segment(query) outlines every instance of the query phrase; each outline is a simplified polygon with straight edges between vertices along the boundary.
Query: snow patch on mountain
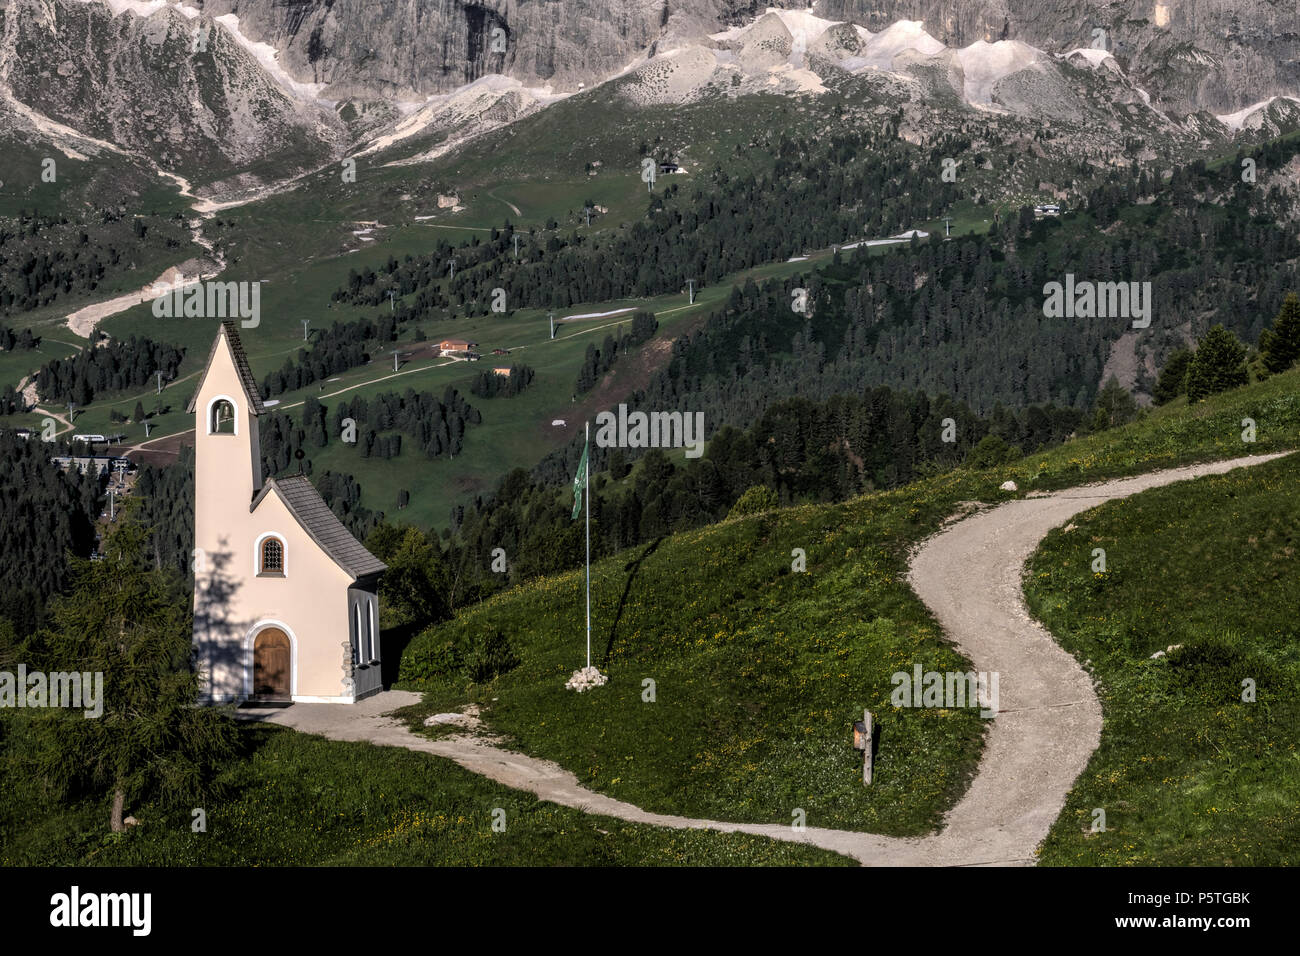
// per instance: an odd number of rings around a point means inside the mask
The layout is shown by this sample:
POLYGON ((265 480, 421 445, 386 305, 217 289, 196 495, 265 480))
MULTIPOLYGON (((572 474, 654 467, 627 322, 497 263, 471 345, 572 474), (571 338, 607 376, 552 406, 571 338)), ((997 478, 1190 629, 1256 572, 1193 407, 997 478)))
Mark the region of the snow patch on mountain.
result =
POLYGON ((165 0, 75 0, 82 3, 101 3, 109 8, 115 16, 124 13, 131 13, 138 16, 147 18, 165 7, 170 7, 191 20, 201 15, 201 11, 194 7, 187 6, 182 3, 172 2, 165 0))
POLYGON ((1216 115, 1216 119, 1234 133, 1240 132, 1244 128, 1249 125, 1250 118, 1255 114, 1267 108, 1278 100, 1289 101, 1300 105, 1300 98, 1288 96, 1273 96, 1230 114, 1216 115))
POLYGON ((279 52, 269 44, 251 40, 239 29, 239 17, 234 14, 226 14, 215 18, 215 22, 221 24, 259 63, 267 73, 289 92, 301 100, 315 101, 330 107, 335 106, 334 101, 324 100, 319 96, 326 84, 300 82, 292 77, 278 61, 279 52))
POLYGON ((1065 54, 1065 59, 1069 59, 1073 57, 1078 56, 1086 60, 1093 68, 1102 66, 1103 62, 1108 59, 1114 61, 1113 56, 1106 50, 1091 48, 1076 48, 1065 54))

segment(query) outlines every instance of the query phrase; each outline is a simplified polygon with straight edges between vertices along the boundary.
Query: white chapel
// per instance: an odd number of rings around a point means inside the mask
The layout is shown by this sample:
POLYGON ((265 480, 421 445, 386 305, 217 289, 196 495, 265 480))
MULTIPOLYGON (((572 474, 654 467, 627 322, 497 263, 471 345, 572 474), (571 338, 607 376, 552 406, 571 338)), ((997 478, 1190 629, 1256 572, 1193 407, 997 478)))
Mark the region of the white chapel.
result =
POLYGON ((207 704, 248 700, 351 703, 382 689, 377 583, 386 566, 360 544, 329 509, 305 475, 262 480, 258 417, 265 412, 234 322, 222 322, 187 412, 195 414, 195 541, 194 646, 207 704))

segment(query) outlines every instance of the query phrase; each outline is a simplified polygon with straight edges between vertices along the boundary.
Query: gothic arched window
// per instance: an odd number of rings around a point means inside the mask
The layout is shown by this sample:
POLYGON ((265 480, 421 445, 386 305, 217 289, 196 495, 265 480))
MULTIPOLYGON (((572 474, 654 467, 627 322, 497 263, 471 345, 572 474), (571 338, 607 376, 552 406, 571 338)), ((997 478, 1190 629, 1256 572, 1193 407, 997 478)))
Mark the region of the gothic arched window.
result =
POLYGON ((364 655, 364 647, 363 643, 364 637, 362 619, 362 610, 359 602, 354 605, 356 640, 354 649, 355 653, 355 658, 354 663, 364 666, 367 662, 364 655))
POLYGON ((369 660, 371 664, 378 663, 375 635, 376 629, 376 616, 373 602, 367 599, 367 640, 369 660))

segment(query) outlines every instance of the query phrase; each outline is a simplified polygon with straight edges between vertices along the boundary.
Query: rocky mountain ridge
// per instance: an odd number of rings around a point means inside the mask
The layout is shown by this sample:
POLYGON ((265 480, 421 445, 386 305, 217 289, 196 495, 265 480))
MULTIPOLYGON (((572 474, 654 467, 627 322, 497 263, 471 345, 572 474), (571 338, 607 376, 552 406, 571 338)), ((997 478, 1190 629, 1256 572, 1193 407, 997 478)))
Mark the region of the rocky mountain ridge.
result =
POLYGON ((329 110, 302 101, 225 27, 202 20, 195 11, 159 2, 131 3, 116 12, 107 5, 66 0, 10 0, 0 8, 0 98, 14 104, 37 127, 67 127, 84 136, 148 158, 162 168, 188 175, 198 173, 212 181, 255 164, 268 164, 268 172, 288 176, 320 164, 345 146, 345 129, 329 110))
MULTIPOLYGON (((1102 163, 1137 142, 1135 159, 1300 128, 1300 98, 1284 83, 1288 60, 1277 63, 1276 91, 1229 112, 1181 111, 1150 82, 1149 63, 1126 48, 1114 26, 1098 27, 1077 47, 1053 51, 1013 37, 1014 16, 995 32, 985 19, 951 16, 937 5, 915 4, 933 19, 882 21, 905 4, 821 1, 811 9, 788 9, 724 0, 692 0, 681 9, 657 0, 562 0, 569 17, 556 22, 556 4, 465 4, 457 0, 298 0, 0 0, 0 99, 13 125, 57 127, 141 156, 164 169, 196 178, 199 194, 226 196, 258 190, 348 154, 389 152, 385 162, 427 161, 465 141, 602 83, 612 83, 628 106, 681 103, 705 97, 768 93, 817 96, 831 89, 875 111, 901 109, 903 135, 922 140, 925 126, 997 122, 997 117, 1018 117, 1058 138, 1065 129, 1070 155, 1097 155, 1102 163), (820 16, 821 6, 877 27, 820 16), (953 40, 983 34, 958 47, 953 40)), ((1214 58, 1201 57, 1205 84, 1217 76, 1214 58)), ((1002 10, 1006 1, 981 0, 973 7, 1002 10)), ((1239 94, 1228 89, 1208 98, 1235 102, 1239 94)), ((1182 22, 1176 11, 1165 19, 1171 31, 1182 22)))
POLYGON ((330 98, 423 96, 448 92, 492 72, 564 93, 603 80, 656 47, 666 49, 752 20, 769 8, 811 12, 821 19, 851 22, 877 34, 898 21, 920 21, 935 39, 951 48, 1011 39, 1055 55, 1102 42, 1128 73, 1163 106, 1184 113, 1202 109, 1225 114, 1276 95, 1300 95, 1300 12, 1291 0, 1092 0, 816 0, 811 6, 797 0, 756 3, 739 0, 574 0, 546 4, 509 0, 298 0, 190 0, 210 16, 237 13, 247 36, 275 47, 286 69, 301 81, 324 84, 330 98))

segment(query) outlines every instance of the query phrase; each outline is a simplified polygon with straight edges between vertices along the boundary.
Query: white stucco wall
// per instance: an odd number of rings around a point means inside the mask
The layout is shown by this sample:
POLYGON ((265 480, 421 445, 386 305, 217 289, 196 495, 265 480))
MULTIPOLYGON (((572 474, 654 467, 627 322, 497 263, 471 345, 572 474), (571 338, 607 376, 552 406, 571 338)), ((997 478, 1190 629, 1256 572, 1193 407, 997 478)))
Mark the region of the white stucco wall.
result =
POLYGON ((253 639, 266 626, 280 627, 291 639, 291 692, 295 700, 350 702, 355 697, 352 670, 349 592, 353 579, 312 540, 274 490, 261 499, 255 514, 248 511, 255 491, 261 488, 257 417, 251 414, 230 351, 219 347, 196 400, 195 526, 196 562, 195 585, 195 645, 208 700, 220 702, 244 698, 251 692, 253 639), (281 537, 285 545, 283 578, 256 575, 257 541, 268 532, 281 537), (215 396, 225 396, 236 405, 236 434, 208 434, 208 407, 215 396))

